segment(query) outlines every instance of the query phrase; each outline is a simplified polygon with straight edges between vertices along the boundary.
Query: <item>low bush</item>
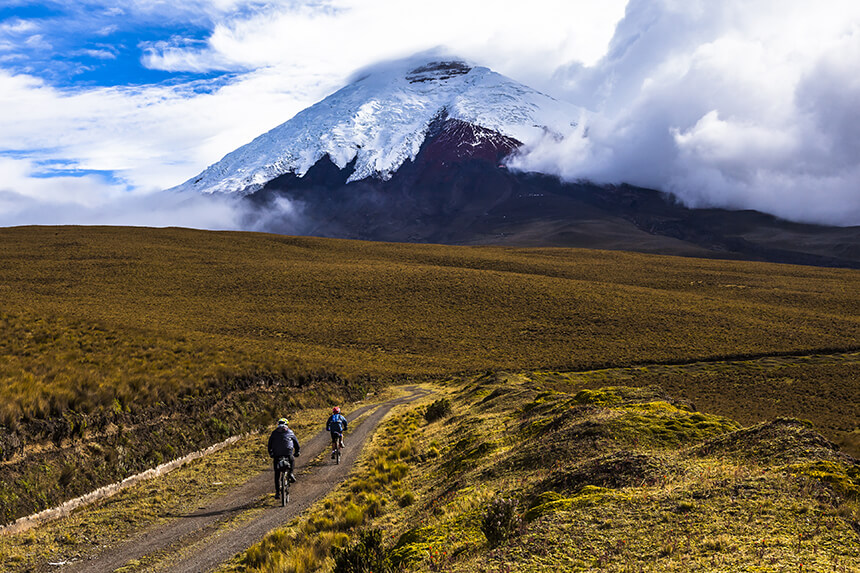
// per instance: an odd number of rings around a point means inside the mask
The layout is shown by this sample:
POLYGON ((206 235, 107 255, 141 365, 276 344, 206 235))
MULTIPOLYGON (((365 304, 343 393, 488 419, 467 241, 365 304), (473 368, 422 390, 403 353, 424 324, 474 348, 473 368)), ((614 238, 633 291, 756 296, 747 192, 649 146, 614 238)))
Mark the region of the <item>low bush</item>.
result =
POLYGON ((443 398, 433 402, 433 403, 428 406, 425 415, 425 419, 429 422, 433 422, 451 414, 452 410, 450 402, 447 398, 443 398))
POLYGON ((490 545, 495 546, 510 538, 520 531, 521 523, 521 519, 518 513, 518 501, 512 498, 498 498, 491 501, 482 520, 481 529, 490 545))
POLYGON ((378 529, 371 529, 360 532, 357 541, 344 549, 334 549, 334 562, 333 573, 393 573, 395 568, 391 561, 389 553, 382 543, 382 532, 378 529))

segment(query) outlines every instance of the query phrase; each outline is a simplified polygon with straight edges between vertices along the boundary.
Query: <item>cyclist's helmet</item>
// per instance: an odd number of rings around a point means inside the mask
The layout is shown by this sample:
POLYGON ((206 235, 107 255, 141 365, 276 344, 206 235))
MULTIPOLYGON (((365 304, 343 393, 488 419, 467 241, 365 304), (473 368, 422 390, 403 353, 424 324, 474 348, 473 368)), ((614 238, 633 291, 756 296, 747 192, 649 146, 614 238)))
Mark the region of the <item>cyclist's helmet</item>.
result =
POLYGON ((340 407, 335 406, 332 410, 333 414, 339 414, 341 410, 340 407))
POLYGON ((278 426, 287 426, 288 424, 288 420, 285 418, 280 418, 277 423, 278 426))

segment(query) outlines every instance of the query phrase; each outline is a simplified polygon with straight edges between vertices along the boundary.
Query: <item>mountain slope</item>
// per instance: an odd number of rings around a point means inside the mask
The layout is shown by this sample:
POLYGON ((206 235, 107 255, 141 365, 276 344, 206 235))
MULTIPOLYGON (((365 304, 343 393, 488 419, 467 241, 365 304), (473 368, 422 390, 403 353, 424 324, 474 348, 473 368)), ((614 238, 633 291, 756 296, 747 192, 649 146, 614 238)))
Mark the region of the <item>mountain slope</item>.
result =
POLYGON ((345 87, 246 145, 232 152, 197 176, 173 189, 206 192, 253 192, 276 177, 289 172, 301 176, 325 156, 341 169, 352 164, 349 182, 374 177, 387 179, 408 160, 414 160, 435 120, 450 118, 476 127, 476 133, 484 140, 500 136, 517 141, 517 145, 534 141, 548 133, 566 132, 581 119, 582 112, 578 107, 563 103, 483 67, 473 67, 459 60, 433 61, 408 59, 361 76, 345 87))
POLYGON ((525 246, 566 246, 625 250, 691 256, 745 259, 796 264, 860 268, 860 227, 842 228, 797 224, 757 212, 716 209, 689 210, 665 193, 626 185, 602 186, 586 182, 566 183, 553 176, 506 169, 506 159, 544 137, 586 137, 583 112, 485 68, 471 66, 459 60, 429 60, 425 58, 400 61, 364 73, 342 89, 232 153, 175 190, 232 194, 248 199, 244 228, 272 232, 380 241, 525 246))
POLYGON ((860 228, 828 227, 788 222, 763 213, 717 209, 689 209, 658 191, 629 186, 598 186, 587 182, 566 183, 553 176, 516 172, 499 165, 499 160, 514 148, 517 141, 499 136, 480 139, 480 128, 451 119, 433 122, 419 153, 385 181, 375 177, 351 182, 353 162, 342 169, 324 157, 301 177, 292 173, 281 175, 248 196, 250 225, 273 232, 380 241, 455 244, 491 244, 515 246, 556 246, 610 249, 713 258, 732 258, 807 265, 860 268, 860 228))

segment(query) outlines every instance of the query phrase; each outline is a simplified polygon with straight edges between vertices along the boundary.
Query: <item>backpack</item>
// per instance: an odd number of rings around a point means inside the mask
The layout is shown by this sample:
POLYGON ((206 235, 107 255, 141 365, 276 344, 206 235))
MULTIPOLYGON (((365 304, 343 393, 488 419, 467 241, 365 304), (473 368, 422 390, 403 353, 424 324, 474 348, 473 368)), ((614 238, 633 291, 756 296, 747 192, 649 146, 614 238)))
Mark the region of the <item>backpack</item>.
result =
POLYGON ((340 415, 333 414, 329 420, 329 426, 331 429, 330 431, 342 432, 343 428, 343 423, 340 415))

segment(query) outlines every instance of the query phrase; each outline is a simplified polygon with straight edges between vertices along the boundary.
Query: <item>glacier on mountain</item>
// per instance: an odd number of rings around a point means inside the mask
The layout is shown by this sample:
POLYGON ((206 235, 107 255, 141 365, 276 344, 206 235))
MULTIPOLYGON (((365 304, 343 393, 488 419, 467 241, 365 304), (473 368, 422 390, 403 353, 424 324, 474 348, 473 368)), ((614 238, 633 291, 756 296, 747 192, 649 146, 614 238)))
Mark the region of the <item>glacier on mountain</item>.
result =
POLYGON ((408 59, 367 72, 333 94, 297 114, 291 119, 234 151, 173 190, 248 194, 257 190, 269 181, 288 172, 301 176, 327 154, 341 170, 355 160, 350 182, 376 176, 386 181, 406 161, 415 159, 435 118, 443 117, 463 121, 494 131, 528 145, 550 135, 560 138, 584 119, 581 108, 559 101, 484 67, 476 67, 455 59, 425 61, 421 63, 408 59))

